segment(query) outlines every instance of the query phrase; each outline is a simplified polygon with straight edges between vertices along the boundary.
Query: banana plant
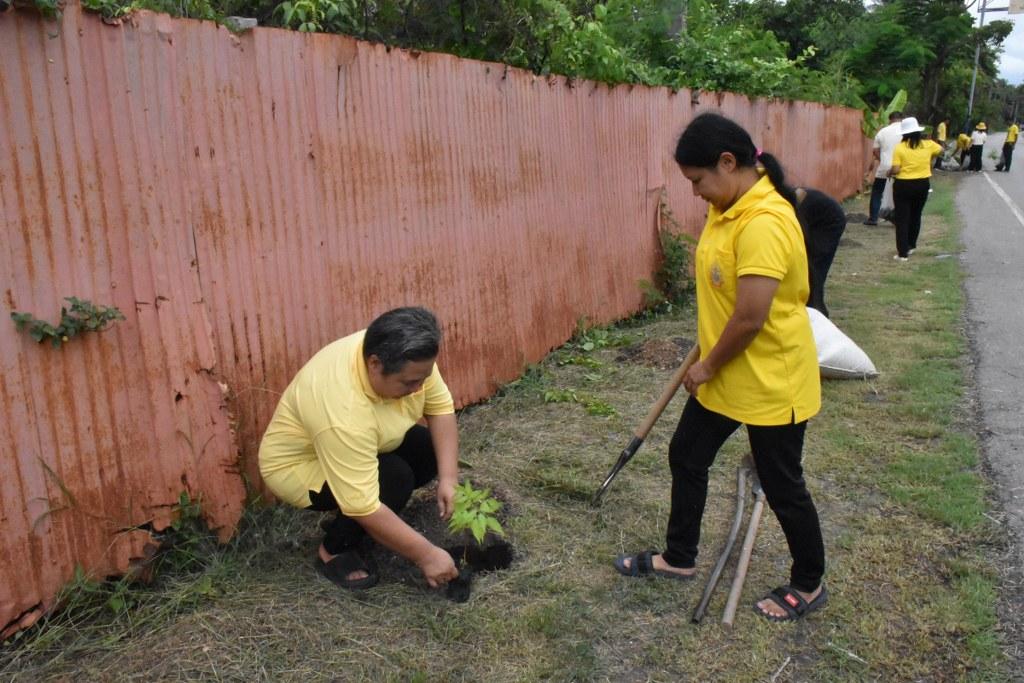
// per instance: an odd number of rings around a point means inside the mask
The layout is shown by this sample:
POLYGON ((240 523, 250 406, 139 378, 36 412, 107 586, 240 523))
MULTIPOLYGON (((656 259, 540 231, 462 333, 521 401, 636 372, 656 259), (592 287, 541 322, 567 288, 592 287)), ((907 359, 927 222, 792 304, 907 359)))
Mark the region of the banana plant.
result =
POLYGON ((906 90, 900 89, 886 107, 877 112, 865 109, 862 124, 862 129, 866 137, 873 138, 881 128, 885 127, 889 122, 889 116, 896 111, 902 111, 906 106, 908 97, 906 90))

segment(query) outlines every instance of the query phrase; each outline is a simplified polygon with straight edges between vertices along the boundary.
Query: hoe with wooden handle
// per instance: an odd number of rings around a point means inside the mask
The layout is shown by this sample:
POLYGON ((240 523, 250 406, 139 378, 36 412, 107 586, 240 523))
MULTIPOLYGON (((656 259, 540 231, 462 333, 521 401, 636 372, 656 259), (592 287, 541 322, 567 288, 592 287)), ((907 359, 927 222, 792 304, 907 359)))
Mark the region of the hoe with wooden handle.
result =
POLYGON ((755 469, 752 473, 751 486, 755 501, 744 541, 738 561, 736 572, 723 615, 722 623, 728 626, 732 625, 749 564, 757 531, 765 502, 765 495, 755 469))
POLYGON ((699 345, 694 345, 672 377, 660 396, 634 434, 632 439, 623 451, 592 499, 591 504, 597 506, 614 478, 635 454, 640 447, 652 427, 673 397, 682 383, 684 375, 689 368, 699 358, 699 345))
POLYGON ((746 494, 745 485, 749 470, 746 466, 742 465, 738 468, 737 477, 737 485, 736 504, 733 521, 725 544, 717 562, 712 571, 704 590, 702 597, 691 618, 692 623, 698 624, 702 619, 725 566, 730 556, 742 522, 746 494))

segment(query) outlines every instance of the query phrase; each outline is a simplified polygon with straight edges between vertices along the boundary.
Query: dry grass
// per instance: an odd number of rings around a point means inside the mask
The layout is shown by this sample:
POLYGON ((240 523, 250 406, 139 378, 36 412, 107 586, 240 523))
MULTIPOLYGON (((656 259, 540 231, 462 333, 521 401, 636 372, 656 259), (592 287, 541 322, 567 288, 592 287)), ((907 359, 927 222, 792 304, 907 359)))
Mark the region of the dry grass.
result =
MULTIPOLYGON (((638 681, 1004 681, 1010 678, 995 616, 999 578, 989 567, 1006 543, 988 519, 964 383, 965 342, 959 316, 962 305, 956 259, 935 256, 957 251, 945 180, 935 192, 919 252, 909 264, 894 264, 892 229, 851 223, 829 280, 832 319, 867 351, 882 373, 873 381, 826 382, 823 413, 808 428, 805 469, 824 523, 831 604, 802 623, 777 626, 755 616, 749 606, 763 591, 785 581, 790 561, 780 529, 771 514, 765 516, 734 628, 718 623, 731 577, 730 566, 701 626, 689 620, 732 518, 736 466, 747 449, 743 432, 727 443, 713 469, 697 583, 619 578, 609 563, 617 553, 661 546, 668 509, 667 443, 681 408, 681 398, 672 403, 642 449, 616 480, 599 510, 588 501, 672 371, 619 359, 623 349, 611 346, 586 353, 599 367, 564 363, 572 353, 559 351, 500 396, 460 414, 464 476, 495 489, 507 503, 504 521, 518 555, 511 569, 478 577, 471 600, 459 606, 428 590, 404 561, 381 558, 384 581, 362 596, 342 592, 313 573, 311 559, 319 539, 315 514, 282 509, 253 511, 240 539, 211 558, 203 596, 182 601, 162 619, 131 627, 168 592, 167 581, 134 594, 148 597, 120 618, 97 619, 97 629, 67 628, 67 614, 0 651, 0 675, 18 680, 638 681), (613 417, 593 416, 576 402, 544 402, 545 391, 570 388, 615 408, 613 417)), ((612 331, 608 342, 629 334, 634 344, 654 343, 664 353, 666 339, 694 337, 692 318, 686 313, 612 331)), ((444 533, 422 498, 407 517, 440 542, 444 533)))

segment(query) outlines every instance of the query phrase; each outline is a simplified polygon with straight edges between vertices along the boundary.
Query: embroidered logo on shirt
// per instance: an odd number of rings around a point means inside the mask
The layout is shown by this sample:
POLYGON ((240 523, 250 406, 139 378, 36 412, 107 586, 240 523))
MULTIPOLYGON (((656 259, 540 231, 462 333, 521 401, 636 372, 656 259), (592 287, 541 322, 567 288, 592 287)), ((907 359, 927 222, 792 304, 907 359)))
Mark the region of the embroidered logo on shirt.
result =
POLYGON ((710 272, 710 277, 712 285, 716 287, 720 287, 723 283, 723 279, 722 270, 717 262, 712 265, 710 272))

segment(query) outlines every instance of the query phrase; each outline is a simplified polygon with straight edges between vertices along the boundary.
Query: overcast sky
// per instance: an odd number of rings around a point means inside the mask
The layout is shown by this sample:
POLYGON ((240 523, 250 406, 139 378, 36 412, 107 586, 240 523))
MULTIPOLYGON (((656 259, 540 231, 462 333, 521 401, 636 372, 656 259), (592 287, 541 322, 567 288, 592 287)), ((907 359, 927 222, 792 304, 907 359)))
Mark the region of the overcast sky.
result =
MULTIPOLYGON (((1011 21, 1015 25, 1013 31, 1003 43, 1004 50, 1000 63, 1000 71, 999 76, 1012 84, 1017 85, 1024 83, 1024 14, 1015 14, 1009 15, 1005 12, 986 13, 985 19, 986 24, 999 19, 1011 21)), ((1004 0, 988 0, 987 7, 1006 7, 1008 3, 1004 0)), ((971 12, 977 17, 976 7, 971 12)))

